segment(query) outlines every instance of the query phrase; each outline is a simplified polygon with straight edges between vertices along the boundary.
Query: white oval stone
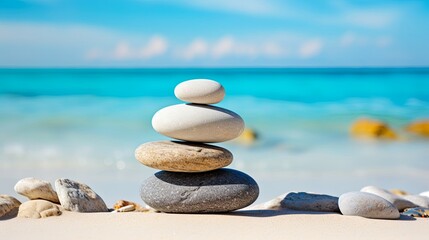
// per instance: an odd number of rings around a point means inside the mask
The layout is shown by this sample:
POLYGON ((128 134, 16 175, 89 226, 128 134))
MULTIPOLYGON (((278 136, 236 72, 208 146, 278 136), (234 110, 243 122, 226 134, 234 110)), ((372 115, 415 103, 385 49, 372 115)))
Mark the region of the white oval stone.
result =
POLYGON ((375 186, 367 186, 363 188, 362 187, 361 192, 365 192, 374 194, 381 197, 385 199, 394 205, 399 211, 403 211, 406 208, 410 208, 417 207, 417 205, 407 200, 400 196, 395 195, 385 189, 380 188, 375 186))
POLYGON ((196 79, 192 80, 188 80, 177 85, 174 91, 176 97, 181 100, 187 102, 201 104, 214 104, 222 101, 225 95, 225 91, 222 85, 215 81, 207 79, 196 79))
POLYGON ((421 196, 429 197, 429 191, 426 191, 419 194, 421 196))
POLYGON ((394 205, 385 199, 374 194, 365 192, 351 192, 343 194, 339 198, 338 204, 340 210, 343 215, 355 216, 359 216, 368 218, 381 219, 397 219, 400 217, 400 213, 394 205))
POLYGON ((244 129, 244 121, 239 115, 229 110, 213 106, 192 104, 180 104, 166 107, 158 111, 152 118, 152 125, 155 131, 168 137, 186 141, 197 142, 222 142, 234 139, 240 135, 244 129))

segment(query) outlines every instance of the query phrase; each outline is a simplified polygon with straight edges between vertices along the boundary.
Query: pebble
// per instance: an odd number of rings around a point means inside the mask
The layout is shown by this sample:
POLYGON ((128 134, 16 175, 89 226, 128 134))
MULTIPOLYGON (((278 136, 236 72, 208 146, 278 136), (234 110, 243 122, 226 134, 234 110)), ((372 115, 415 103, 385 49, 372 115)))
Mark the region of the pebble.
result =
POLYGON ((259 188, 256 182, 248 175, 239 171, 230 169, 220 169, 201 173, 176 173, 164 171, 158 172, 153 176, 144 181, 141 188, 141 197, 146 204, 155 209, 162 212, 177 213, 206 213, 227 212, 243 208, 253 203, 257 198, 259 194, 259 188))
POLYGON ((107 212, 108 208, 100 196, 93 191, 90 187, 82 183, 77 182, 69 179, 56 179, 55 185, 61 205, 66 210, 76 212, 107 212))
POLYGON ((17 210, 21 204, 21 202, 15 198, 11 196, 5 195, 0 195, 0 217, 2 217, 8 215, 8 214, 17 210))
POLYGON ((133 205, 129 205, 122 207, 114 210, 113 212, 132 212, 136 210, 135 206, 133 205))
POLYGON ((166 107, 158 111, 152 118, 152 126, 157 132, 168 137, 186 141, 197 142, 222 142, 234 139, 240 135, 244 129, 244 121, 239 115, 229 110, 213 106, 192 104, 179 104, 166 107))
POLYGON ((174 91, 175 96, 179 99, 186 102, 201 104, 214 104, 222 101, 225 95, 225 91, 222 85, 215 81, 207 79, 196 79, 192 80, 188 80, 177 85, 174 91))
POLYGON ((283 208, 301 211, 327 212, 340 212, 338 205, 338 197, 328 195, 311 193, 303 192, 291 192, 286 194, 284 199, 281 202, 281 208, 283 208))
POLYGON ((405 129, 410 132, 421 136, 424 137, 429 137, 429 120, 427 119, 423 120, 421 120, 410 123, 405 129))
POLYGON ((393 194, 390 192, 384 189, 373 186, 367 186, 363 188, 362 187, 361 192, 365 192, 374 194, 381 197, 385 199, 394 205, 399 211, 403 211, 405 208, 409 208, 416 207, 416 205, 400 196, 393 194))
POLYGON ((271 200, 261 204, 246 209, 253 210, 281 210, 288 209, 300 211, 326 212, 340 212, 338 205, 338 197, 327 195, 311 193, 303 192, 288 192, 277 197, 271 200))
POLYGON ((355 137, 373 139, 395 140, 398 139, 398 135, 394 131, 387 123, 378 120, 372 119, 359 119, 351 126, 350 131, 351 135, 355 137))
POLYGON ((173 141, 160 141, 158 142, 151 142, 140 145, 135 152, 135 156, 138 161, 145 165, 156 169, 177 172, 203 172, 218 169, 229 165, 233 159, 232 153, 225 149, 220 147, 200 143, 196 143, 173 141))
POLYGON ((62 212, 59 207, 55 204, 49 201, 45 200, 30 200, 20 205, 18 215, 18 217, 33 218, 37 219, 38 218, 44 218, 54 216, 58 216, 62 214, 62 212))
POLYGON ((145 208, 138 204, 134 202, 125 200, 119 200, 114 204, 113 209, 117 212, 126 212, 131 211, 146 212, 151 211, 147 208, 145 208))
POLYGON ((391 203, 383 198, 371 193, 363 192, 351 192, 340 195, 338 203, 340 211, 343 215, 358 216, 367 218, 382 219, 398 219, 400 216, 398 209, 391 203))
POLYGON ((409 208, 405 209, 403 213, 400 214, 413 217, 429 218, 429 208, 415 207, 417 208, 409 208))
POLYGON ((421 196, 429 197, 429 191, 426 191, 419 194, 421 196))
POLYGON ((400 196, 409 195, 409 193, 403 190, 399 189, 391 189, 390 191, 392 194, 400 196))
POLYGON ((57 194, 50 183, 47 181, 42 180, 29 177, 31 178, 26 178, 19 180, 16 184, 14 188, 15 192, 26 197, 31 200, 38 199, 42 199, 50 201, 55 203, 59 203, 59 200, 57 194))
POLYGON ((405 196, 401 196, 406 200, 407 200, 411 202, 419 207, 425 208, 429 208, 429 197, 422 196, 418 195, 403 195, 405 196))

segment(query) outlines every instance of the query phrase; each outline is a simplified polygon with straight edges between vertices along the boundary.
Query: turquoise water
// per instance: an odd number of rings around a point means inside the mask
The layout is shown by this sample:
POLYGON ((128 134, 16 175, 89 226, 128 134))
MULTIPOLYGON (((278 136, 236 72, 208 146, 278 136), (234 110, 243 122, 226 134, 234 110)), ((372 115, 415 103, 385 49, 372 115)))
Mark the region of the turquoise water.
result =
POLYGON ((408 69, 0 69, 0 193, 13 193, 13 186, 20 178, 32 176, 53 180, 60 177, 67 177, 89 183, 109 204, 120 198, 138 201, 139 183, 155 171, 139 164, 133 157, 134 149, 142 143, 166 138, 154 132, 150 124, 152 115, 163 107, 181 102, 174 97, 173 92, 175 85, 182 81, 193 78, 210 78, 222 82, 228 95, 218 106, 230 109, 240 114, 245 120, 247 127, 254 129, 260 137, 254 145, 246 146, 233 142, 218 144, 231 150, 234 154, 234 161, 231 167, 248 173, 259 182, 261 189, 260 201, 267 200, 287 191, 297 190, 339 194, 346 191, 357 190, 366 185, 376 185, 387 188, 402 188, 415 193, 429 190, 429 141, 406 133, 402 129, 410 121, 429 118, 429 68, 412 68, 408 69), (354 120, 361 117, 370 117, 386 121, 403 137, 400 142, 368 142, 351 139, 347 131, 354 120))

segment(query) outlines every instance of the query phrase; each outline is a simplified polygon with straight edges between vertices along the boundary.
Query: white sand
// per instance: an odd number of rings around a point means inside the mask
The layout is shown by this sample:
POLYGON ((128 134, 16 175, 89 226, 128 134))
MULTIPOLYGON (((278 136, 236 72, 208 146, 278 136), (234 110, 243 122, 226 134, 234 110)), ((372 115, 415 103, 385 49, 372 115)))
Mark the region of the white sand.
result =
POLYGON ((409 218, 398 220, 377 220, 331 214, 285 211, 257 210, 253 211, 243 211, 227 214, 174 214, 152 213, 77 213, 65 212, 62 216, 43 219, 31 219, 15 218, 0 221, 0 233, 1 239, 62 239, 188 239, 288 239, 413 239, 426 239, 429 235, 429 219, 409 218))

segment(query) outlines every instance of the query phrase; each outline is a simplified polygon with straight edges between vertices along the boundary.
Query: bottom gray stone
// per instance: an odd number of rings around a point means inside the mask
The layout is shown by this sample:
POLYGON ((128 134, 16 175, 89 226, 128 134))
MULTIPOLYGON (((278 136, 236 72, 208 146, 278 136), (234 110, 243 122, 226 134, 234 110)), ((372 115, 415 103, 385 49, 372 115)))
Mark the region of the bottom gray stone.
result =
POLYGON ((162 171, 156 173, 144 181, 141 188, 141 197, 144 202, 151 207, 161 212, 176 213, 206 213, 227 212, 243 208, 253 203, 257 198, 259 194, 259 188, 257 184, 251 177, 246 174, 236 170, 228 169, 221 169, 200 173, 182 173, 162 171))

